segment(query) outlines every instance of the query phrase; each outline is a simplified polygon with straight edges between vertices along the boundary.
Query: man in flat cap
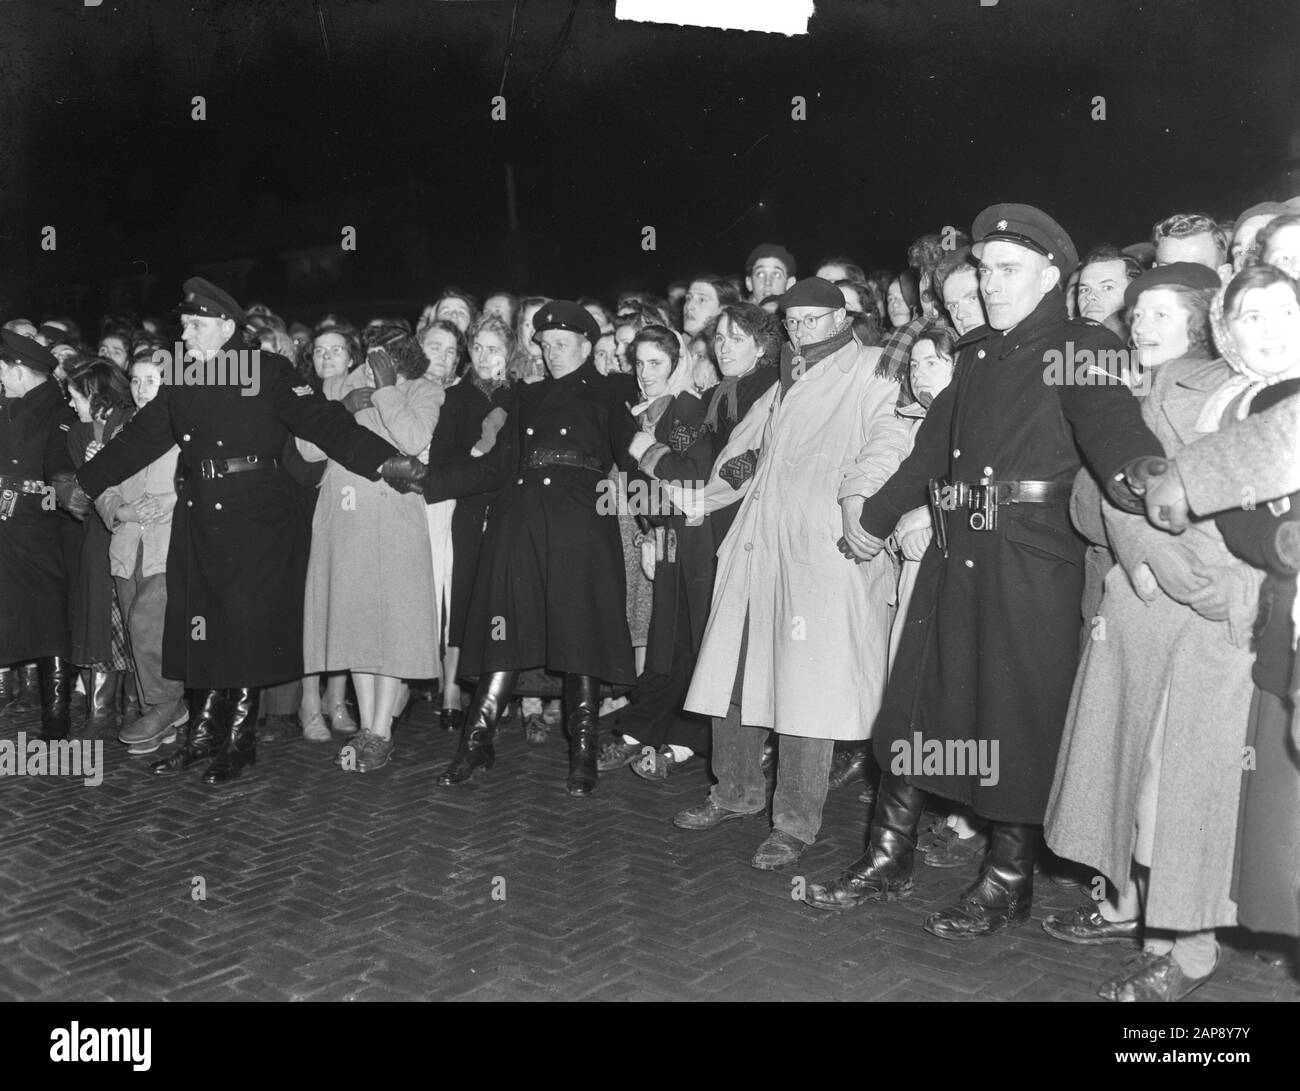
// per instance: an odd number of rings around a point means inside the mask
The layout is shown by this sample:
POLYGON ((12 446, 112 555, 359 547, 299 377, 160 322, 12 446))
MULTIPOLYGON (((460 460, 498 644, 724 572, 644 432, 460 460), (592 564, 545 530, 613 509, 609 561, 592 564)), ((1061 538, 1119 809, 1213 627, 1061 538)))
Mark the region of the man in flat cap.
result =
POLYGON ((226 784, 254 762, 260 688, 302 676, 303 608, 307 555, 307 528, 300 518, 297 488, 279 461, 289 431, 310 440, 352 471, 376 481, 385 462, 406 463, 388 443, 354 422, 346 409, 297 384, 290 361, 245 340, 243 309, 226 291, 199 277, 186 281, 180 311, 185 354, 167 369, 169 382, 77 475, 81 488, 92 498, 152 463, 174 445, 180 445, 181 484, 173 519, 166 572, 167 599, 162 666, 164 677, 183 680, 192 692, 186 744, 151 767, 157 775, 175 774, 204 759, 212 759, 202 780, 209 785, 226 784))
POLYGON ((622 540, 616 516, 601 511, 602 486, 614 462, 631 473, 637 465, 627 452, 638 427, 616 389, 596 369, 592 356, 601 329, 587 309, 569 301, 553 301, 538 309, 532 323, 549 375, 538 383, 516 383, 507 419, 491 452, 482 457, 440 461, 429 467, 422 489, 429 502, 487 492, 496 493, 481 549, 460 661, 461 672, 479 679, 454 760, 438 779, 441 786, 457 785, 493 764, 495 727, 523 672, 537 667, 562 676, 570 750, 567 792, 577 798, 593 794, 597 779, 599 683, 632 687, 636 674, 625 609, 626 590, 622 540))
POLYGON ((53 377, 58 361, 41 342, 6 329, 0 332, 0 445, 0 590, 4 601, 0 613, 0 665, 37 663, 40 687, 43 740, 69 737, 69 696, 76 676, 65 658, 69 652, 67 581, 61 535, 69 517, 58 507, 71 505, 75 490, 74 467, 68 447, 68 430, 76 420, 53 377))
POLYGON ((845 533, 866 539, 858 521, 863 504, 895 471, 909 444, 910 424, 893 412, 900 393, 896 380, 875 374, 881 350, 857 342, 841 290, 815 276, 795 283, 780 299, 792 346, 782 354, 780 378, 737 425, 700 497, 700 515, 739 502, 735 520, 720 548, 711 610, 684 708, 713 718, 713 768, 718 781, 703 804, 680 812, 673 821, 682 829, 702 830, 767 809, 762 753, 770 729, 781 735, 770 835, 758 846, 751 866, 768 871, 796 862, 820 830, 835 740, 865 741, 880 705, 886 675, 894 574, 886 556, 847 570, 836 544, 845 533))
POLYGON ((1121 380, 1117 337, 1095 323, 1067 319, 1061 286, 1078 259, 1067 233, 1045 213, 1028 205, 1002 204, 985 209, 973 224, 973 248, 991 333, 961 351, 952 384, 936 398, 918 432, 913 452, 861 510, 863 541, 847 535, 847 549, 857 561, 877 555, 900 516, 931 495, 942 532, 925 559, 873 741, 883 771, 865 854, 832 882, 810 885, 806 901, 816 908, 838 910, 909 894, 919 819, 929 792, 966 804, 990 824, 990 846, 977 881, 952 905, 926 920, 926 930, 949 940, 986 935, 1029 919, 1036 852, 1078 656, 1084 543, 1069 521, 1068 503, 1075 474, 1084 460, 1114 499, 1140 508, 1135 492, 1164 464, 1162 447, 1142 422, 1138 402, 1121 380), (1114 351, 1112 373, 1089 385, 1048 383, 1050 360, 1070 351, 1114 351))
POLYGON ((797 270, 795 259, 789 250, 779 244, 764 243, 755 247, 747 257, 745 265, 745 286, 750 302, 760 306, 769 296, 779 296, 794 284, 797 270))

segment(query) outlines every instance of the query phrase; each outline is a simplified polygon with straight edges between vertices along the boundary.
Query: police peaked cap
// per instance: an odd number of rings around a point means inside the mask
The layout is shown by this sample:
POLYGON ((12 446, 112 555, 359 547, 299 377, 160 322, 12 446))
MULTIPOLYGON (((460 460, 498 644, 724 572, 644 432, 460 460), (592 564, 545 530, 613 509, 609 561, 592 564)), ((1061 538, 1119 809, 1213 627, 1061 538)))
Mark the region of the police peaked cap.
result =
POLYGON ((601 336, 600 326, 587 309, 574 302, 560 300, 556 300, 544 305, 535 312, 533 321, 534 331, 533 340, 537 341, 541 332, 550 329, 561 329, 580 334, 594 346, 601 336))
POLYGON ((1040 209, 1024 204, 1007 203, 990 206, 977 216, 972 227, 972 253, 978 260, 982 255, 985 242, 999 240, 1011 242, 1043 255, 1059 269, 1063 282, 1079 263, 1077 251, 1067 232, 1054 220, 1040 209))

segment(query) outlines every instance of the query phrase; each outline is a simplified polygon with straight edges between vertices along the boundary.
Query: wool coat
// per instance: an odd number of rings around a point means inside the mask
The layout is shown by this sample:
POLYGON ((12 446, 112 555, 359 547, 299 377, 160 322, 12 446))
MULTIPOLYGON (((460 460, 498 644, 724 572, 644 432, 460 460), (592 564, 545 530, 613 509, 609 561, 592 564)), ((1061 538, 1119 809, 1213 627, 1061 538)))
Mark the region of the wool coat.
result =
MULTIPOLYGON (((1237 910, 1230 894, 1241 783, 1242 753, 1252 692, 1250 638, 1262 575, 1230 554, 1213 520, 1198 521, 1177 538, 1151 527, 1142 516, 1127 514, 1106 503, 1102 513, 1110 544, 1119 562, 1106 576, 1099 617, 1084 651, 1072 693, 1046 816, 1046 838, 1055 853, 1095 867, 1120 889, 1127 887, 1133 858, 1151 869, 1144 919, 1147 927, 1191 931, 1234 924, 1237 910), (1201 578, 1212 580, 1230 600, 1227 618, 1213 621, 1178 600, 1194 592, 1201 578)), ((1162 365, 1142 409, 1144 418, 1172 455, 1197 437, 1196 424, 1205 400, 1232 375, 1224 362, 1192 358, 1162 365)))
MULTIPOLYGON (((0 613, 0 665, 47 657, 69 655, 68 573, 63 539, 74 526, 70 516, 52 504, 53 491, 16 495, 11 517, 0 520, 0 592, 5 598, 0 613)), ((68 443, 69 432, 78 419, 65 402, 58 383, 50 379, 20 398, 6 399, 0 409, 0 476, 19 481, 42 481, 51 486, 56 474, 72 474, 75 469, 68 443)))
MULTIPOLYGON (((900 648, 873 741, 878 762, 889 770, 901 751, 915 752, 915 735, 967 760, 936 773, 897 768, 917 787, 967 805, 990 820, 1031 825, 1042 821, 1078 658, 1084 541, 1070 524, 1066 502, 1002 505, 996 531, 973 531, 963 510, 947 513, 948 551, 930 550, 923 559, 900 648), (996 744, 997 778, 972 769, 971 748, 991 762, 996 744)), ((1023 320, 1007 331, 974 331, 960 342, 952 383, 936 397, 918 431, 912 453, 889 482, 865 503, 861 524, 878 539, 887 537, 903 514, 926 501, 928 480, 1046 481, 1070 486, 1084 457, 1107 482, 1137 457, 1164 452, 1142 420, 1136 398, 1119 381, 1049 382, 1046 362, 1051 352, 1120 350, 1119 340, 1097 324, 1067 319, 1061 291, 1053 288, 1023 320)))

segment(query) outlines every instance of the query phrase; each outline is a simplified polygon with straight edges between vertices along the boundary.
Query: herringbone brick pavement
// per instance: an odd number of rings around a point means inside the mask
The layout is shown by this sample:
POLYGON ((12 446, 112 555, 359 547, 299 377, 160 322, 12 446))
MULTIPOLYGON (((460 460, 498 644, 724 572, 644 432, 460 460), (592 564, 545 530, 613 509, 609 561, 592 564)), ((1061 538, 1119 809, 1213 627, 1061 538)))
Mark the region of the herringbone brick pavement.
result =
MULTIPOLYGON (((1118 947, 1078 948, 1055 942, 1038 925, 1049 912, 1077 903, 1082 894, 1041 882, 1031 925, 970 944, 939 941, 919 928, 924 915, 953 899, 974 871, 918 868, 916 893, 908 900, 837 916, 812 911, 791 897, 797 881, 829 877, 858 853, 866 822, 856 786, 831 794, 821 840, 787 873, 755 872, 748 861, 768 829, 763 819, 732 822, 706 834, 678 831, 669 821, 677 810, 703 800, 708 780, 700 767, 655 786, 624 770, 604 775, 592 800, 571 800, 564 794, 565 752, 558 737, 547 748, 528 747, 516 725, 499 737, 497 766, 483 779, 457 789, 438 789, 433 778, 453 753, 454 739, 430 725, 432 706, 423 704, 410 726, 399 727, 394 761, 374 774, 345 773, 332 763, 336 747, 293 741, 259 745, 259 765, 228 790, 207 790, 197 775, 163 781, 113 741, 106 741, 104 783, 94 788, 67 777, 12 777, 0 784, 0 1000, 401 1000, 405 999, 794 1000, 1087 1000, 1127 953, 1118 947)), ((1233 938, 1220 973, 1193 1000, 1296 1000, 1300 995, 1290 971, 1264 964, 1233 938)), ((0 739, 38 731, 36 716, 0 719, 0 739)))

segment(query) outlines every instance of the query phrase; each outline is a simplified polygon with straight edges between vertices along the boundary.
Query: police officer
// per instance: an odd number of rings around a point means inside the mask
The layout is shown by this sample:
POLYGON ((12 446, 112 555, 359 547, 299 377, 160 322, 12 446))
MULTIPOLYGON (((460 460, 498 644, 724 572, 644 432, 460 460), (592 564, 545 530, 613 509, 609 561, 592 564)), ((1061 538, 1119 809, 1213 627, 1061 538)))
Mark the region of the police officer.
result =
POLYGON ((493 739, 498 716, 510 698, 521 670, 539 667, 564 675, 564 697, 570 741, 568 794, 587 797, 596 789, 599 681, 630 686, 636 681, 625 603, 625 572, 616 505, 602 505, 612 463, 635 469, 626 451, 638 428, 617 390, 596 371, 591 352, 601 332, 590 312, 575 303, 555 300, 539 309, 534 318, 535 340, 539 342, 550 376, 537 384, 516 384, 507 421, 488 456, 438 462, 429 468, 422 491, 429 502, 497 490, 480 554, 461 655, 461 671, 480 678, 454 760, 438 780, 444 786, 462 783, 494 761, 493 739))
POLYGON ((158 775, 176 774, 202 759, 212 759, 203 778, 210 785, 225 784, 254 762, 259 688, 301 676, 307 540, 295 487, 278 458, 290 431, 311 441, 348 468, 375 481, 385 461, 399 454, 375 434, 355 424, 344 408, 297 384, 288 359, 256 348, 244 338, 245 312, 227 292, 200 277, 186 281, 180 312, 185 359, 170 361, 168 380, 159 392, 107 446, 78 472, 79 485, 92 497, 150 464, 175 444, 179 445, 181 476, 168 553, 163 673, 193 690, 187 740, 182 748, 151 766, 158 775))
POLYGON ((35 340, 8 330, 0 330, 0 386, 5 400, 0 405, 0 591, 5 605, 0 611, 0 664, 38 662, 43 740, 69 737, 69 698, 74 676, 66 660, 69 650, 67 579, 61 535, 69 517, 58 508, 69 503, 75 490, 74 467, 68 447, 68 430, 76 420, 53 376, 58 362, 50 350, 35 340))
POLYGON ((965 339, 952 384, 936 398, 917 435, 913 452, 861 512, 862 533, 844 546, 856 558, 875 556, 901 515, 925 500, 932 480, 947 533, 946 547, 927 552, 873 741, 882 776, 866 854, 830 883, 810 885, 806 901, 817 909, 841 909, 909 893, 918 825, 928 791, 965 804, 991 823, 990 845, 980 876, 955 904, 929 917, 924 927, 942 939, 982 936, 1029 919, 1034 861, 1078 656, 1084 544, 1069 522, 1071 481, 1084 461, 1115 498, 1134 504, 1134 484, 1164 459, 1161 445, 1142 422, 1137 401, 1120 379, 1118 338, 1097 323, 1068 319, 1061 287, 1078 260, 1066 231, 1044 212, 1023 204, 1000 204, 983 211, 972 226, 980 289, 991 329, 983 339, 965 339))

